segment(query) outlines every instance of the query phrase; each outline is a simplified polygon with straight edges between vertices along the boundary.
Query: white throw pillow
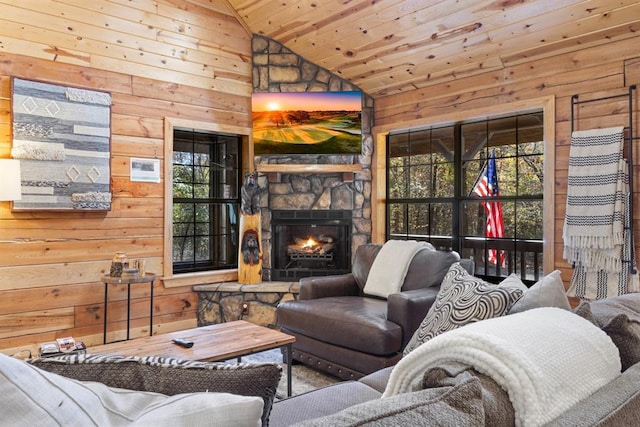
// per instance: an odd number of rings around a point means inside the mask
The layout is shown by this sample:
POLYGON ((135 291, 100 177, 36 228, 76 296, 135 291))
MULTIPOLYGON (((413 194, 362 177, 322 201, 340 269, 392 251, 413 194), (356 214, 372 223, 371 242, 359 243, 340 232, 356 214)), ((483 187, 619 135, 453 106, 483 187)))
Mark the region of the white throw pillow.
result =
POLYGON ((571 307, 561 278, 561 274, 560 270, 556 270, 541 279, 528 289, 524 294, 513 306, 509 311, 509 315, 534 308, 545 307, 554 307, 571 310, 571 307))
POLYGON ((20 360, 0 354, 0 386, 2 423, 9 425, 86 425, 123 426, 132 424, 162 426, 224 425, 260 427, 263 401, 260 397, 239 396, 223 393, 193 393, 168 396, 157 393, 134 391, 108 387, 101 383, 76 381, 39 369, 20 360))
POLYGON ((517 274, 513 273, 512 273, 502 281, 499 285, 501 287, 515 287, 520 289, 525 293, 528 289, 527 287, 522 281, 517 274))

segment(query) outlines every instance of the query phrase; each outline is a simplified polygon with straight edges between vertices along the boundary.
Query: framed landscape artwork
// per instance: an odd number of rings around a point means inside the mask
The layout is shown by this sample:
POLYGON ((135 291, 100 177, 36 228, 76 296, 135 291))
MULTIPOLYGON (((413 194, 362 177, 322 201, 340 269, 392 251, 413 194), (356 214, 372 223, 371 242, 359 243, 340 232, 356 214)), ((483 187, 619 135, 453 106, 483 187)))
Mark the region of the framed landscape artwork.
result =
POLYGON ((111 97, 109 93, 14 78, 12 83, 13 140, 12 147, 12 157, 20 160, 22 200, 13 202, 12 210, 111 210, 110 175, 110 125, 111 97))
POLYGON ((361 122, 362 104, 362 93, 358 91, 340 92, 252 93, 253 139, 255 155, 282 154, 361 154, 362 146, 362 126, 361 122))

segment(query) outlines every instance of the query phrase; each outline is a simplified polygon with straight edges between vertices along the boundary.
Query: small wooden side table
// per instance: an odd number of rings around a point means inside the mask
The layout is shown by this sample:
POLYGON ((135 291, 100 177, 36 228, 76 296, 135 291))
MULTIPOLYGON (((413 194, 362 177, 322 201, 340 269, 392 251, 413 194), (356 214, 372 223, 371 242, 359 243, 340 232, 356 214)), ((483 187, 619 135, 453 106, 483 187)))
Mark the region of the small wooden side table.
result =
POLYGON ((127 323, 126 340, 130 340, 130 322, 131 300, 131 285, 138 283, 150 283, 150 329, 149 336, 153 335, 153 317, 154 295, 154 282, 157 277, 156 274, 148 273, 143 276, 131 277, 114 277, 106 275, 101 278, 105 285, 104 300, 104 322, 103 343, 107 344, 107 323, 108 301, 108 288, 110 284, 127 284, 127 323))

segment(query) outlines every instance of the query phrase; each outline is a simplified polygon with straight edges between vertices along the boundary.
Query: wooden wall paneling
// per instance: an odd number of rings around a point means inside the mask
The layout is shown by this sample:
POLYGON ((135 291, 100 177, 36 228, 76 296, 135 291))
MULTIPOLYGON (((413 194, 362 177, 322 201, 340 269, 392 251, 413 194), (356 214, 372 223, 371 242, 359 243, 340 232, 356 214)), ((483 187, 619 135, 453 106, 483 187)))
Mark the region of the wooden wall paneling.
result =
POLYGON ((25 266, 37 264, 58 264, 66 262, 81 262, 102 260, 112 257, 115 252, 123 248, 132 248, 126 252, 129 257, 140 257, 151 256, 160 252, 163 245, 162 236, 154 237, 135 236, 122 239, 88 240, 82 242, 70 240, 58 241, 36 241, 25 243, 19 243, 15 246, 7 245, 0 246, 0 267, 19 266, 25 266))
MULTIPOLYGON (((492 105, 513 102, 520 100, 532 99, 547 95, 563 96, 573 94, 580 90, 582 81, 590 81, 590 87, 594 90, 601 90, 612 87, 622 87, 623 81, 623 74, 620 68, 620 60, 615 63, 610 63, 570 72, 549 75, 539 78, 528 77, 523 80, 506 80, 501 87, 467 91, 459 94, 447 94, 447 88, 441 88, 430 96, 426 92, 423 101, 413 104, 410 111, 395 106, 382 111, 379 118, 376 111, 376 126, 385 126, 409 121, 418 124, 427 120, 431 123, 437 123, 441 116, 449 117, 451 110, 473 110, 480 111, 483 105, 488 103, 492 105)), ((473 88, 473 78, 465 82, 473 88)))
POLYGON ((50 286, 21 290, 13 290, 3 292, 0 302, 0 313, 6 314, 35 311, 44 307, 51 309, 65 308, 71 306, 83 306, 97 304, 103 305, 103 296, 104 288, 103 283, 93 282, 89 283, 74 284, 61 286, 50 286))
MULTIPOLYGON (((106 239, 105 234, 105 229, 109 230, 109 239, 129 239, 134 229, 139 236, 161 236, 163 224, 161 218, 128 218, 108 217, 96 218, 84 217, 78 220, 85 226, 81 228, 72 228, 56 219, 46 218, 34 218, 27 221, 21 220, 4 221, 4 227, 0 228, 0 240, 7 242, 32 242, 42 240, 45 233, 47 241, 73 242, 85 239, 92 240, 106 239)), ((6 220, 11 218, 10 213, 7 209, 7 216, 3 215, 0 209, 0 220, 6 220)))
MULTIPOLYGON (((37 2, 32 2, 16 7, 6 6, 8 14, 21 23, 27 22, 36 27, 56 34, 55 43, 70 48, 78 45, 83 51, 118 58, 125 57, 134 63, 146 63, 170 67, 203 76, 211 64, 217 63, 212 57, 217 53, 197 48, 197 42, 205 42, 227 34, 225 41, 233 46, 236 52, 246 51, 246 37, 235 37, 231 34, 239 27, 228 20, 213 26, 210 14, 189 14, 188 19, 183 16, 185 12, 174 6, 170 9, 164 8, 164 15, 135 10, 127 5, 117 5, 112 2, 98 0, 90 2, 67 0, 63 2, 49 2, 44 8, 37 2), (171 62, 175 59, 182 61, 182 66, 175 67, 171 62), (166 34, 166 40, 159 40, 159 34, 166 34), (185 44, 191 49, 176 49, 185 44), (64 36, 69 36, 69 41, 64 40, 64 36), (176 42, 183 38, 182 44, 176 42), (153 58, 157 55, 164 59, 153 58)), ((246 67, 246 62, 239 61, 237 54, 228 59, 236 59, 233 68, 246 67)), ((39 41, 36 34, 30 34, 30 40, 39 41)), ((248 71, 240 69, 240 73, 248 71)))
POLYGON ((640 84, 640 57, 635 57, 625 61, 624 65, 625 75, 625 85, 627 86, 633 84, 640 84))
MULTIPOLYGON (((126 56, 122 59, 102 56, 95 54, 90 55, 79 50, 57 47, 52 48, 50 44, 33 42, 20 38, 15 38, 8 35, 2 35, 4 48, 12 52, 23 52, 27 55, 46 60, 106 70, 126 70, 136 75, 159 80, 164 78, 174 82, 209 89, 213 88, 221 91, 243 95, 250 94, 250 84, 240 80, 233 80, 233 73, 224 71, 226 78, 214 79, 214 72, 209 70, 198 74, 178 72, 181 62, 177 60, 168 61, 164 59, 158 59, 158 64, 132 64, 126 56), (164 62, 170 62, 175 68, 164 67, 164 62)), ((0 29, 3 23, 0 19, 0 29)), ((140 54, 132 51, 132 54, 140 54)))
MULTIPOLYGON (((0 204, 0 318, 14 319, 0 340, 0 351, 7 352, 25 347, 36 349, 38 343, 69 335, 96 344, 102 342, 103 291, 102 275, 107 274, 115 250, 125 250, 130 259, 145 258, 148 271, 162 273, 164 237, 164 183, 133 183, 129 181, 130 157, 164 158, 164 117, 169 117, 250 127, 250 36, 230 13, 176 1, 118 1, 37 0, 20 4, 0 0, 3 12, 0 23, 3 51, 0 55, 0 156, 8 158, 10 149, 11 76, 60 84, 107 91, 112 94, 112 210, 105 213, 11 212, 9 202, 0 204), (41 331, 30 328, 28 319, 45 318, 59 312, 58 318, 41 331)), ((166 288, 159 277, 155 284, 154 322, 157 333, 195 327, 196 296, 189 286, 166 288)), ((132 288, 133 319, 132 336, 148 334, 149 291, 132 288)), ((109 293, 115 307, 108 327, 116 335, 126 326, 123 317, 125 291, 109 293)))
POLYGON ((40 332, 49 331, 53 331, 61 329, 70 328, 74 326, 74 307, 66 307, 62 308, 42 311, 26 312, 7 314, 0 315, 0 338, 11 336, 15 336, 17 330, 22 335, 27 335, 40 332))
MULTIPOLYGON (((153 99, 153 113, 162 116, 188 118, 194 120, 207 122, 212 121, 216 123, 224 124, 234 126, 241 126, 249 124, 251 119, 249 112, 239 112, 219 110, 205 107, 177 103, 168 101, 153 99)), ((114 103, 112 109, 113 113, 125 115, 140 115, 149 114, 149 102, 146 98, 142 98, 128 95, 114 95, 114 103)))
MULTIPOLYGON (((508 55, 503 57, 505 65, 529 61, 533 58, 553 56, 566 51, 574 51, 578 44, 582 49, 604 45, 613 41, 627 39, 635 37, 635 33, 640 29, 640 22, 630 22, 630 17, 639 17, 640 7, 635 1, 629 0, 619 3, 614 10, 605 10, 611 4, 606 0, 601 0, 602 7, 599 12, 588 16, 584 16, 580 20, 580 25, 576 25, 576 21, 566 22, 553 28, 556 35, 556 39, 549 42, 545 38, 538 47, 525 50, 514 55, 508 55), (589 30, 576 32, 575 29, 583 26, 589 30)), ((577 10, 578 14, 582 10, 590 14, 593 9, 585 8, 579 4, 577 10)), ((526 39, 520 39, 520 43, 527 43, 526 39)))
MULTIPOLYGON (((165 82, 142 78, 134 77, 132 81, 133 87, 133 95, 140 97, 147 98, 157 99, 179 104, 194 105, 225 111, 233 111, 245 114, 251 113, 251 101, 250 97, 210 90, 206 90, 170 82, 165 82)), ((247 79, 246 75, 243 79, 247 79)))
POLYGON ((138 157, 159 158, 163 158, 163 140, 160 138, 140 137, 136 136, 112 134, 111 139, 111 151, 120 155, 126 155, 130 157, 138 157))
MULTIPOLYGON (((20 290, 53 286, 61 286, 89 282, 99 282, 101 277, 109 273, 111 257, 107 260, 88 262, 80 262, 57 264, 40 264, 36 265, 1 267, 2 271, 0 278, 0 292, 10 290, 20 290)), ((162 257, 158 256, 147 258, 147 270, 151 272, 161 272, 162 257)), ((184 293, 190 290, 183 288, 184 293)))
POLYGON ((117 114, 112 112, 112 145, 116 136, 124 136, 145 138, 160 139, 163 137, 163 120, 160 118, 133 116, 117 114))
POLYGON ((124 74, 95 69, 86 68, 86 64, 76 65, 55 61, 55 66, 52 66, 53 55, 48 54, 46 59, 21 54, 19 50, 14 51, 6 47, 0 54, 0 74, 7 78, 1 82, 8 94, 8 100, 10 96, 10 80, 13 75, 24 79, 39 80, 64 85, 108 91, 114 93, 131 93, 131 77, 124 74))
MULTIPOLYGON (((154 318, 184 312, 195 316, 195 309, 197 305, 197 295, 194 293, 188 297, 181 295, 154 296, 154 318)), ((94 324, 101 325, 103 322, 103 303, 84 306, 76 306, 78 312, 75 319, 77 324, 86 326, 94 324)), ((124 299, 121 298, 116 301, 110 299, 108 305, 108 314, 109 330, 118 330, 110 324, 126 321, 127 306, 126 295, 126 289, 116 293, 124 295, 124 299)), ((131 298, 131 319, 146 319, 148 325, 150 303, 149 298, 131 298)), ((110 298, 113 292, 110 288, 109 293, 110 298)), ((136 287, 132 285, 132 291, 136 287)))
POLYGON ((163 188, 158 186, 156 183, 134 182, 130 181, 129 176, 112 177, 112 184, 118 189, 118 196, 137 197, 163 197, 163 188))
MULTIPOLYGON (((88 347, 103 344, 103 325, 92 325, 90 326, 78 326, 67 329, 59 329, 55 331, 36 333, 15 337, 0 339, 0 347, 3 353, 27 358, 29 354, 36 355, 40 343, 54 340, 59 337, 68 336, 80 337, 88 347)), ((154 321, 159 322, 154 327, 154 335, 197 327, 195 318, 192 313, 173 313, 173 314, 154 317, 154 321)), ((134 338, 149 335, 149 318, 132 320, 130 336, 134 338)), ((121 321, 109 325, 108 340, 124 339, 124 330, 126 326, 126 321, 121 321), (113 332, 110 331, 113 326, 113 332)))
MULTIPOLYGON (((604 64, 613 63, 619 68, 620 60, 632 54, 635 45, 633 41, 624 40, 608 44, 606 49, 588 49, 570 54, 563 54, 552 57, 512 66, 504 70, 482 74, 471 78, 462 78, 441 86, 415 90, 402 95, 388 96, 376 99, 376 126, 384 125, 388 122, 405 122, 401 117, 401 111, 419 112, 423 103, 436 105, 443 100, 448 103, 465 95, 485 99, 488 103, 493 99, 491 94, 506 92, 516 93, 515 90, 508 90, 503 86, 512 84, 516 82, 525 84, 529 82, 529 87, 538 88, 545 83, 544 78, 548 76, 553 77, 561 73, 568 77, 564 79, 579 84, 583 84, 585 78, 592 83, 600 79, 606 73, 598 71, 598 67, 604 64), (584 72, 583 68, 591 68, 591 75, 586 76, 573 75, 577 72, 584 72)), ((548 88, 558 97, 563 94, 555 91, 564 89, 559 84, 548 88)), ((571 96, 576 92, 567 87, 566 96, 571 96)), ((619 73, 622 71, 618 68, 613 71, 619 73)), ((522 95, 518 99, 525 99, 522 95)))

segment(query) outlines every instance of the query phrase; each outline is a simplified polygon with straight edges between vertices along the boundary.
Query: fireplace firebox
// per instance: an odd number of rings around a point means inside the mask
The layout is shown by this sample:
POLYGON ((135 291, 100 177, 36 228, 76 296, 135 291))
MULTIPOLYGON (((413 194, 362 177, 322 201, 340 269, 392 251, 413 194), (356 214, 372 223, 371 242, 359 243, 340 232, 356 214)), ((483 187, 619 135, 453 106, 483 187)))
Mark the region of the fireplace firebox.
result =
POLYGON ((280 281, 297 280, 303 277, 343 274, 350 272, 351 268, 351 238, 352 216, 351 211, 341 210, 274 210, 271 214, 272 240, 272 259, 271 280, 280 281))

